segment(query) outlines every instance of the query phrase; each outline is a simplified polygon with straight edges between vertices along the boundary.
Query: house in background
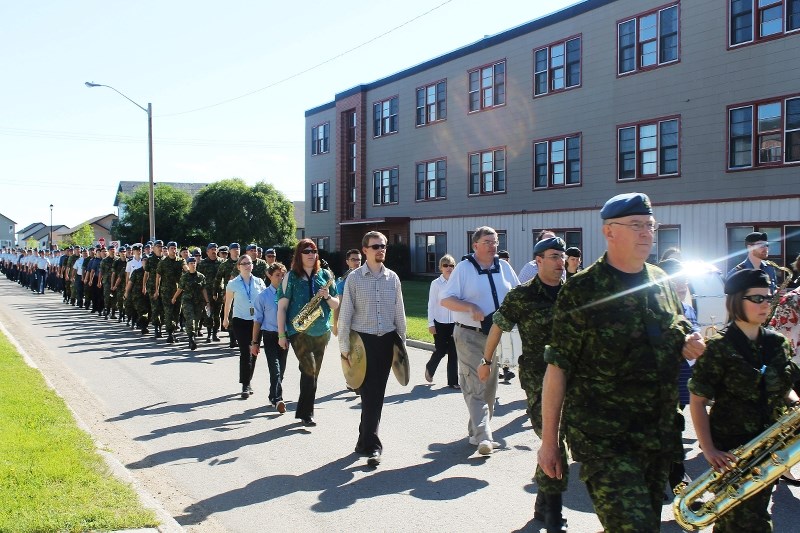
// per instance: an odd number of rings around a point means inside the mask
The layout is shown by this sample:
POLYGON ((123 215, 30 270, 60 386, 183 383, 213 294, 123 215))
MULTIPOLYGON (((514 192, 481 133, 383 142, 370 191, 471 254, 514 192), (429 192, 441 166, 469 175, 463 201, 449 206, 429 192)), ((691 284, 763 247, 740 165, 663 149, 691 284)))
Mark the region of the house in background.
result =
MULTIPOLYGON (((107 243, 112 241, 111 232, 112 226, 116 220, 118 220, 117 216, 112 213, 95 217, 94 217, 71 228, 61 234, 65 238, 75 233, 80 228, 85 225, 91 226, 94 232, 94 242, 96 245, 101 237, 107 243)), ((60 241, 54 237, 54 238, 55 243, 60 241)))
MULTIPOLYGON (((137 189, 142 186, 148 187, 149 182, 145 181, 120 181, 115 195, 115 199, 113 205, 118 208, 117 216, 120 220, 124 216, 125 210, 125 203, 119 201, 122 194, 130 195, 137 189)), ((185 192, 192 198, 204 187, 209 183, 166 182, 158 182, 153 185, 166 185, 185 192)))
POLYGON ((15 230, 16 222, 12 220, 4 215, 0 214, 0 246, 6 247, 14 245, 15 241, 15 230))
POLYGON ((305 238, 305 201, 293 201, 294 211, 294 216, 296 224, 296 238, 299 240, 305 238))

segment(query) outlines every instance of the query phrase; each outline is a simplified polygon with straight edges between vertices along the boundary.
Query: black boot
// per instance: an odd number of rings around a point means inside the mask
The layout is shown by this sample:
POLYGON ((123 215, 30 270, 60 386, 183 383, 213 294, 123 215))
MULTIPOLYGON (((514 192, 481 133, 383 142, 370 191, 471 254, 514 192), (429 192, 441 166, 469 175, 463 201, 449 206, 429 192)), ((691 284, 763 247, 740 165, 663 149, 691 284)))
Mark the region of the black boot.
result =
POLYGON ((220 340, 218 336, 217 335, 217 328, 214 328, 212 331, 212 340, 215 342, 219 342, 220 340))
POLYGON ((193 351, 197 349, 197 345, 195 341, 194 340, 194 335, 192 334, 188 334, 188 337, 189 349, 193 351))
POLYGON ((534 519, 544 523, 547 506, 546 495, 541 492, 537 492, 534 507, 534 519))
POLYGON ((210 328, 207 328, 207 332, 206 341, 204 342, 208 343, 206 344, 211 343, 211 337, 212 333, 210 328))
POLYGON ((141 319, 139 323, 139 327, 142 335, 149 333, 148 326, 148 320, 144 319, 141 319))
POLYGON ((175 339, 172 331, 168 331, 167 333, 167 337, 166 342, 170 344, 174 344, 175 343, 175 339))
POLYGON ((232 348, 236 347, 237 346, 237 342, 234 336, 230 333, 229 334, 229 347, 232 348))
POLYGON ((546 494, 546 509, 544 517, 545 529, 547 533, 564 533, 566 530, 566 521, 562 516, 562 493, 556 493, 554 494, 546 494))
POLYGON ((154 328, 155 334, 155 338, 162 338, 163 335, 162 334, 161 326, 159 325, 155 325, 154 328))

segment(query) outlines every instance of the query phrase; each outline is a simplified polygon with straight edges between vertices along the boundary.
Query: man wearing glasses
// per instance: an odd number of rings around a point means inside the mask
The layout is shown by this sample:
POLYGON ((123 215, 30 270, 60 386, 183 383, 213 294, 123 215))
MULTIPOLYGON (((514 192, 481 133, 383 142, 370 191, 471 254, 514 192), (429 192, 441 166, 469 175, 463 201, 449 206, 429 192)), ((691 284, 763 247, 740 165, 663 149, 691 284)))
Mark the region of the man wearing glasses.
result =
POLYGON ((743 269, 759 269, 767 273, 771 281, 771 292, 775 294, 777 286, 777 275, 775 265, 767 259, 769 255, 769 246, 768 237, 765 232, 752 232, 745 237, 745 244, 747 251, 747 256, 745 260, 737 265, 727 273, 727 279, 736 272, 743 269))
POLYGON ((664 486, 671 463, 682 455, 682 442, 675 415, 678 402, 678 372, 681 358, 697 359, 706 347, 684 316, 679 298, 661 270, 647 263, 657 228, 649 198, 643 193, 627 193, 610 198, 600 212, 608 251, 602 257, 563 286, 555 305, 551 340, 544 353, 547 365, 542 392, 542 443, 539 452, 539 467, 551 478, 560 479, 565 476, 559 444, 560 419, 573 458, 581 463, 581 480, 585 482, 595 510, 606 531, 659 531, 664 486))
POLYGON ((497 372, 493 371, 486 385, 478 377, 478 368, 487 363, 482 359, 489 329, 491 325, 491 316, 501 304, 508 291, 519 284, 518 278, 509 263, 500 260, 495 254, 499 243, 497 233, 490 226, 476 228, 472 238, 473 253, 457 264, 441 294, 441 305, 452 311, 455 324, 454 336, 458 358, 459 382, 469 413, 468 433, 470 443, 477 446, 480 455, 490 455, 495 447, 490 421, 492 415, 497 385, 497 372))
MULTIPOLYGON (((361 266, 362 261, 361 252, 357 249, 353 248, 348 250, 346 253, 346 258, 347 270, 341 277, 336 280, 336 290, 339 295, 343 294, 344 285, 348 275, 361 266)), ((334 335, 338 337, 338 325, 339 307, 333 311, 333 320, 332 331, 334 335)))

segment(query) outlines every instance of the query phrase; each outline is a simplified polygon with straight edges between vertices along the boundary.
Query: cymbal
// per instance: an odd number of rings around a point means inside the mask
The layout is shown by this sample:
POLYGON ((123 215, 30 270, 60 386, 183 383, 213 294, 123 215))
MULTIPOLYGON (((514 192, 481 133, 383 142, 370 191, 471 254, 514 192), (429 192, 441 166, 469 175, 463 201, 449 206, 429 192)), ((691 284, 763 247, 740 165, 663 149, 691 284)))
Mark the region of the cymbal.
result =
POLYGON ((365 348, 362 340, 360 336, 357 332, 351 330, 349 338, 350 342, 350 351, 347 358, 341 357, 342 370, 348 387, 355 389, 360 388, 365 378, 367 362, 365 348))

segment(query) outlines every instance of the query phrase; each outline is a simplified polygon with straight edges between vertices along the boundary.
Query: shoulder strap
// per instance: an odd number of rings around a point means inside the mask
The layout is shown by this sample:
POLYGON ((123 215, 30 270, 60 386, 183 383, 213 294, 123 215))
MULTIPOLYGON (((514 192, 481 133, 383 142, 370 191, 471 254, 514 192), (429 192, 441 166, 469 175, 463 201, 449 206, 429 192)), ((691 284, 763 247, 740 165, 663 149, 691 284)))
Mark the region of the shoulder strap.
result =
POLYGON ((478 263, 472 254, 466 256, 466 258, 476 269, 479 275, 486 274, 490 285, 494 305, 496 311, 500 306, 500 305, 495 284, 493 278, 493 273, 500 272, 499 260, 497 256, 494 257, 492 266, 488 269, 482 269, 478 263))

